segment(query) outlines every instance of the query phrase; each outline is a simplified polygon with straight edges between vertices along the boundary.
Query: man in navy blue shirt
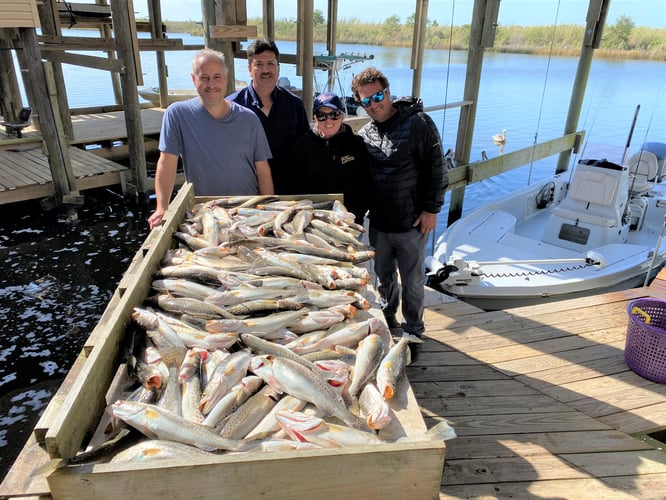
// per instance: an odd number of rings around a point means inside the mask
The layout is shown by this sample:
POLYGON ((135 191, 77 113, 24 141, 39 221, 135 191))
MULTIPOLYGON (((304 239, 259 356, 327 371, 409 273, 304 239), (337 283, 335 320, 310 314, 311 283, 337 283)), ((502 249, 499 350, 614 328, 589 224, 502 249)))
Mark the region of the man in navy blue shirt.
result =
POLYGON ((252 79, 249 85, 229 96, 229 99, 251 110, 259 117, 267 137, 272 154, 269 162, 275 190, 275 194, 292 194, 294 169, 288 164, 289 149, 296 138, 309 130, 310 124, 302 99, 277 85, 279 74, 279 51, 274 41, 267 38, 262 38, 254 41, 247 47, 248 69, 252 79))

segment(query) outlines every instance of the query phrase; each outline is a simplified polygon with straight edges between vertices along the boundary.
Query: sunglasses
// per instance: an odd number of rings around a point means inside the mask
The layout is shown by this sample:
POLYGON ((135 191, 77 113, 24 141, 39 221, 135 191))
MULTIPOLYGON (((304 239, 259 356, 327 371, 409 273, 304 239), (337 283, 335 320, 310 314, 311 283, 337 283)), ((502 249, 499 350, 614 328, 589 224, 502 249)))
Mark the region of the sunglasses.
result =
POLYGON ((364 108, 370 107, 372 101, 378 103, 383 101, 387 90, 386 88, 377 92, 369 97, 364 98, 359 101, 360 105, 364 108))
POLYGON ((319 122, 323 122, 330 118, 333 120, 338 120, 342 117, 342 112, 338 110, 337 110, 332 111, 327 113, 325 112, 319 112, 315 113, 315 117, 319 122))

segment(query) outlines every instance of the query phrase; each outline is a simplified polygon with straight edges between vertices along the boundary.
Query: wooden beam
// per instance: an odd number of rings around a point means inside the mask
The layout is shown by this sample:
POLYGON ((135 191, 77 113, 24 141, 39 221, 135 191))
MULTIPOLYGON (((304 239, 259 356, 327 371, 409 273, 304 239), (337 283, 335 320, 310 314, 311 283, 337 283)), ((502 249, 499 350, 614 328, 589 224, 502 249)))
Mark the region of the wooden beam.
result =
POLYGON ((58 11, 63 14, 68 15, 84 14, 85 15, 95 15, 101 17, 111 17, 111 11, 110 6, 92 4, 88 3, 76 3, 68 2, 66 3, 58 3, 58 11))
MULTIPOLYGON (((57 37, 42 35, 38 37, 41 44, 40 46, 42 51, 51 50, 75 50, 98 51, 107 51, 115 49, 115 38, 78 37, 57 37)), ((195 50, 202 45, 184 45, 181 39, 139 39, 138 44, 139 50, 143 51, 166 50, 195 50)))
POLYGON ((210 25, 210 37, 226 41, 241 41, 257 37, 257 26, 233 25, 210 25))
POLYGON ((511 170, 565 151, 577 152, 585 134, 584 130, 509 153, 487 160, 464 165, 448 170, 449 184, 448 190, 461 189, 468 185, 511 170))
POLYGON ((46 60, 103 70, 119 73, 123 71, 124 64, 120 60, 114 59, 110 59, 103 57, 90 56, 57 51, 45 51, 43 55, 46 60))

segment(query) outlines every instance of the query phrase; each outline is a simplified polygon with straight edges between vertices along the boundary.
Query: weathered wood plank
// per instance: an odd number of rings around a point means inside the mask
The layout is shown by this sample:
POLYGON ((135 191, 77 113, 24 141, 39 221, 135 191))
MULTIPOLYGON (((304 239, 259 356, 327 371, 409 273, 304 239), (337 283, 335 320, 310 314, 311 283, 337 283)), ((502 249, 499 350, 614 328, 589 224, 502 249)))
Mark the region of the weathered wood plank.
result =
POLYGON ((636 387, 629 389, 624 388, 614 389, 612 385, 607 384, 606 390, 602 393, 595 391, 593 396, 569 402, 570 406, 591 416, 596 417, 600 417, 609 415, 623 411, 631 410, 662 403, 666 394, 666 389, 663 385, 653 384, 643 387, 636 387))
POLYGON ((410 379, 414 382, 439 381, 445 381, 464 380, 468 381, 475 380, 490 380, 503 378, 504 376, 492 368, 486 366, 472 365, 459 365, 454 368, 447 366, 429 366, 417 371, 414 370, 410 371, 410 379))
POLYGON ((572 453, 606 452, 650 450, 651 446, 622 432, 615 430, 602 430, 598 431, 574 431, 570 432, 513 434, 476 436, 462 436, 448 442, 446 456, 447 460, 451 460, 463 458, 495 458, 517 456, 523 456, 548 452, 555 454, 572 453))
POLYGON ((633 500, 637 498, 650 498, 646 496, 637 495, 639 491, 650 492, 649 488, 640 489, 632 484, 630 480, 615 487, 609 486, 604 480, 592 479, 552 479, 545 481, 508 482, 498 483, 443 486, 440 493, 440 500, 465 499, 487 500, 501 498, 514 498, 518 499, 533 498, 574 498, 578 500, 597 500, 601 498, 611 498, 617 500, 633 500))
POLYGON ((232 40, 246 40, 249 38, 256 38, 257 34, 257 26, 237 25, 230 25, 210 25, 210 36, 217 39, 229 41, 232 40))
POLYGON ((557 457, 550 454, 549 454, 497 458, 465 459, 446 461, 442 481, 444 492, 449 485, 472 484, 476 485, 486 483, 496 484, 505 482, 540 481, 588 478, 587 474, 557 457))
MULTIPOLYGON (((608 344, 600 344, 583 347, 564 353, 560 353, 537 355, 526 358, 514 359, 496 363, 495 368, 509 375, 519 374, 523 376, 530 374, 535 378, 542 379, 541 374, 547 374, 566 366, 567 370, 558 370, 560 374, 566 375, 567 371, 572 371, 576 372, 586 368, 590 362, 601 360, 608 364, 610 359, 615 365, 619 361, 623 366, 619 371, 626 369, 623 359, 623 351, 624 341, 608 344)), ((598 371, 594 372, 590 376, 598 376, 598 371)), ((524 377, 530 379, 533 377, 524 377)))
POLYGON ((662 498, 666 498, 666 473, 662 473, 637 476, 635 475, 616 477, 612 477, 604 478, 604 482, 610 486, 622 491, 631 492, 634 494, 634 498, 662 498))
POLYGON ((459 436, 466 436, 500 434, 517 434, 539 432, 565 432, 587 430, 608 430, 609 426, 572 409, 564 412, 522 414, 518 413, 507 415, 459 415, 446 416, 459 436))
POLYGON ((612 391, 625 391, 630 392, 638 388, 651 385, 653 382, 647 380, 630 371, 626 371, 615 375, 609 378, 602 377, 563 384, 559 386, 551 386, 543 388, 542 392, 550 395, 561 401, 568 403, 590 397, 597 397, 603 399, 605 395, 612 391))
POLYGON ((629 434, 640 433, 650 433, 666 429, 666 422, 664 418, 666 414, 666 401, 641 408, 636 408, 629 411, 620 412, 599 418, 599 420, 621 431, 629 434))
MULTIPOLYGON (((557 385, 625 372, 628 368, 624 360, 621 342, 606 346, 602 345, 583 349, 584 353, 589 355, 589 358, 579 361, 570 358, 563 362, 560 366, 548 368, 540 371, 526 371, 524 375, 515 376, 516 380, 520 381, 536 389, 541 389, 550 385, 557 385)), ((519 368, 514 368, 517 373, 519 368)), ((496 367, 502 371, 502 367, 496 367)))
POLYGON ((556 401, 548 396, 543 395, 513 396, 496 395, 479 398, 454 398, 418 399, 424 413, 429 416, 444 415, 448 417, 456 415, 498 415, 515 414, 518 407, 521 414, 536 413, 561 412, 567 412, 572 409, 564 404, 556 401))
POLYGON ((408 369, 408 375, 413 389, 418 398, 429 399, 429 398, 478 397, 490 396, 500 394, 507 396, 510 395, 517 396, 529 394, 535 395, 540 393, 539 392, 523 384, 507 378, 494 380, 451 381, 421 382, 414 380, 413 371, 408 369))
POLYGON ((624 338, 626 333, 626 325, 619 328, 597 331, 587 335, 566 335, 551 339, 525 344, 515 344, 503 347, 495 347, 473 352, 474 358, 489 364, 501 363, 514 360, 537 357, 543 357, 548 354, 555 356, 560 355, 566 358, 567 352, 599 345, 594 337, 599 337, 603 340, 617 341, 624 338))
POLYGON ((666 474, 666 454, 659 450, 639 451, 620 451, 612 453, 591 453, 561 454, 562 458, 596 477, 620 476, 652 474, 666 474))

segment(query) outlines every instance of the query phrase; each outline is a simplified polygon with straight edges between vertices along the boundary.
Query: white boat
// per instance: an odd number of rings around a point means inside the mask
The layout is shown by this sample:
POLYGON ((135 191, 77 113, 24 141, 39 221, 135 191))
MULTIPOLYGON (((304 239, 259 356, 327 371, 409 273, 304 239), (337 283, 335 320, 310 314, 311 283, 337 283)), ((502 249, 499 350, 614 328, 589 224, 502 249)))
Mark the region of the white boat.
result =
POLYGON ((638 151, 623 164, 594 159, 581 159, 572 172, 565 172, 543 182, 532 185, 484 206, 452 224, 437 241, 435 254, 426 259, 427 274, 430 286, 487 310, 500 309, 644 285, 648 270, 652 278, 663 265, 666 254, 666 238, 662 239, 666 222, 666 181, 662 182, 663 159, 648 151, 638 151))
MULTIPOLYGON (((168 89, 168 104, 193 98, 197 96, 197 91, 194 88, 190 89, 168 89)), ((159 87, 142 86, 138 88, 138 92, 141 97, 155 105, 160 106, 160 98, 159 87)), ((247 85, 247 82, 239 80, 235 80, 236 90, 239 90, 247 85)))

